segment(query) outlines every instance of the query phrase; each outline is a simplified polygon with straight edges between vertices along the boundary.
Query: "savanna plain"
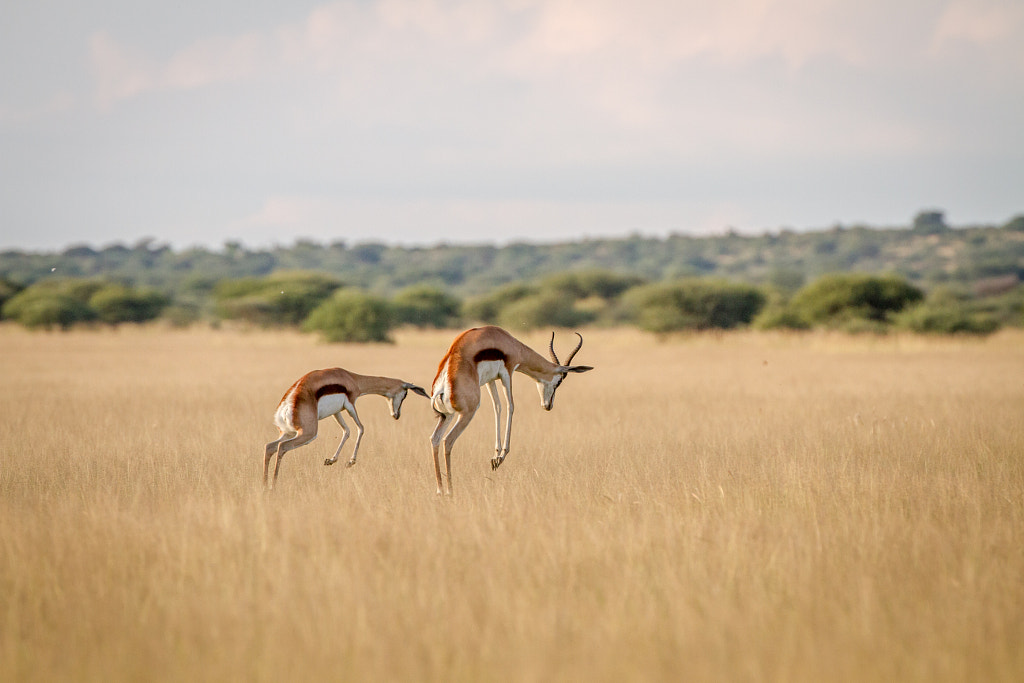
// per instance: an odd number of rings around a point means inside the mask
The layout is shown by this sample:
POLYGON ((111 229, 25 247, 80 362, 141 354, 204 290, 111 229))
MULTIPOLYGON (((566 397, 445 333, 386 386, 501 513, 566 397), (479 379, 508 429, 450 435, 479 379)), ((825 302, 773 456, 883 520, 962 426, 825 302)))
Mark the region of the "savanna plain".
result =
MULTIPOLYGON (((322 466, 341 440, 335 421, 322 421, 318 440, 287 455, 276 490, 262 489, 263 445, 277 436, 270 417, 289 384, 309 369, 337 366, 400 378, 428 387, 454 332, 403 332, 393 345, 329 345, 296 333, 145 328, 45 334, 0 328, 0 681, 1021 681, 1024 673, 1024 332, 1003 332, 983 340, 740 333, 658 339, 627 330, 588 330, 577 361, 597 369, 567 378, 547 414, 530 379, 518 374, 511 454, 492 472, 494 422, 488 399, 453 451, 454 497, 436 497, 428 437, 435 422, 427 400, 410 394, 396 423, 379 396, 364 397, 356 404, 367 430, 356 467, 322 466)), ((548 340, 539 332, 522 338, 542 351, 548 340)), ((560 330, 555 348, 570 348, 575 337, 560 330)))

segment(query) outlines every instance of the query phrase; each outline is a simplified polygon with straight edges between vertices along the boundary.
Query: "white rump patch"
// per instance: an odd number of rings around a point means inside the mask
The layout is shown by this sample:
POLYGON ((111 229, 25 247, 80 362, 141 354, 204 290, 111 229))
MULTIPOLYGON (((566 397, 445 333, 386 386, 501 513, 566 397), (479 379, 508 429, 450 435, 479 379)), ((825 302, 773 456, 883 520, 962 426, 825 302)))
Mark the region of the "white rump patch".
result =
POLYGON ((274 415, 274 424, 285 433, 294 434, 296 431, 293 420, 294 410, 294 405, 296 392, 293 390, 281 401, 274 415))
POLYGON ((449 380, 448 365, 447 361, 439 373, 431 391, 431 403, 434 410, 444 414, 453 414, 455 411, 451 403, 451 388, 449 380))

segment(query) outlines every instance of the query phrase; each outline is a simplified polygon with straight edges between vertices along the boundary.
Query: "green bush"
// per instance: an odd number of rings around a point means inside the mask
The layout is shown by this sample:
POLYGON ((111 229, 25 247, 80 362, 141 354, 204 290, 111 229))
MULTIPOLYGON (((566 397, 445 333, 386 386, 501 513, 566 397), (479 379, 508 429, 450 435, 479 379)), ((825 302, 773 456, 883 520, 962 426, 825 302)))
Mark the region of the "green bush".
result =
POLYGON ((346 288, 335 292, 330 298, 323 302, 312 311, 303 324, 304 331, 319 332, 328 342, 390 342, 388 334, 394 324, 394 317, 390 306, 386 301, 358 290, 346 288))
POLYGON ((584 311, 579 311, 574 308, 573 298, 564 292, 554 291, 546 291, 520 298, 501 309, 498 318, 499 324, 512 329, 535 329, 541 327, 573 327, 591 321, 592 315, 584 311))
POLYGON ((753 321, 752 325, 755 329, 764 330, 786 329, 793 330, 806 330, 811 328, 810 322, 787 305, 778 304, 766 306, 753 321))
MULTIPOLYGON (((11 298, 23 290, 24 288, 16 283, 5 278, 0 278, 0 311, 2 311, 3 305, 11 298)), ((3 318, 2 314, 0 314, 0 318, 3 318)))
POLYGON ((114 324, 129 322, 139 323, 157 318, 170 301, 167 296, 151 289, 137 290, 127 285, 92 279, 59 279, 41 281, 9 298, 3 306, 3 316, 31 328, 59 326, 64 329, 78 323, 98 321, 114 324))
POLYGON ((96 291, 90 298, 88 304, 100 321, 110 324, 145 322, 157 318, 170 301, 166 296, 154 290, 136 290, 120 284, 110 284, 96 291))
POLYGON ((908 308, 896 316, 895 323, 900 327, 917 333, 934 334, 970 334, 983 335, 991 333, 998 329, 1000 325, 995 316, 982 310, 978 303, 968 292, 948 287, 939 287, 931 291, 924 302, 908 308))
POLYGON ((588 269, 557 274, 543 280, 540 287, 543 292, 552 290, 566 293, 576 300, 598 297, 607 301, 615 299, 629 289, 645 283, 645 278, 629 275, 623 275, 608 271, 596 269, 588 269))
POLYGON ((992 333, 998 329, 998 323, 990 317, 972 312, 963 306, 919 304, 901 313, 896 319, 896 323, 899 327, 919 333, 934 334, 970 334, 983 335, 992 333))
POLYGON ((400 324, 410 324, 421 328, 428 327, 441 328, 452 327, 458 323, 461 304, 459 300, 436 287, 426 286, 412 286, 399 292, 392 300, 396 322, 400 324))
POLYGON ((49 329, 55 326, 65 330, 77 323, 91 321, 96 318, 96 314, 85 302, 64 292, 51 288, 40 288, 32 287, 12 296, 2 307, 3 317, 17 322, 30 329, 40 328, 49 329))
POLYGON ((972 310, 979 314, 983 314, 1000 324, 1019 327, 1024 326, 1024 284, 1018 284, 1014 289, 997 295, 981 297, 972 302, 972 310))
POLYGON ((876 276, 861 274, 835 274, 822 277, 796 293, 790 303, 791 311, 812 323, 854 330, 864 328, 863 321, 876 323, 867 327, 874 329, 889 322, 891 316, 923 298, 923 292, 901 278, 894 276, 876 276))
POLYGON ((659 333, 684 330, 729 329, 749 324, 763 307, 767 298, 762 291, 752 286, 715 280, 686 279, 670 282, 639 286, 628 291, 622 296, 621 307, 625 319, 636 324, 643 330, 659 333))
POLYGON ((471 321, 477 321, 492 324, 498 323, 503 308, 524 298, 538 294, 539 289, 535 286, 519 283, 514 283, 498 289, 484 296, 471 300, 465 304, 464 309, 465 317, 471 321))
POLYGON ((232 320, 241 320, 262 326, 289 325, 298 325, 319 305, 343 285, 336 278, 318 273, 292 272, 282 272, 262 278, 246 278, 219 282, 213 292, 217 315, 222 318, 232 320))
POLYGON ((77 300, 87 304, 90 298, 98 291, 110 283, 100 279, 71 278, 51 281, 42 281, 32 286, 65 294, 77 300))
POLYGON ((464 308, 465 316, 469 320, 501 325, 518 329, 530 329, 549 326, 571 327, 592 322, 613 308, 612 302, 628 289, 645 281, 641 278, 595 269, 562 273, 546 278, 539 283, 515 283, 507 285, 484 296, 467 302, 464 308))
POLYGON ((29 328, 51 328, 55 326, 66 329, 77 323, 90 322, 97 318, 96 312, 89 306, 88 301, 98 291, 108 285, 101 280, 89 279, 55 279, 38 282, 10 297, 2 307, 2 317, 13 320, 29 328))
POLYGON ((1001 227, 1008 231, 1024 232, 1024 214, 1017 214, 1001 227))

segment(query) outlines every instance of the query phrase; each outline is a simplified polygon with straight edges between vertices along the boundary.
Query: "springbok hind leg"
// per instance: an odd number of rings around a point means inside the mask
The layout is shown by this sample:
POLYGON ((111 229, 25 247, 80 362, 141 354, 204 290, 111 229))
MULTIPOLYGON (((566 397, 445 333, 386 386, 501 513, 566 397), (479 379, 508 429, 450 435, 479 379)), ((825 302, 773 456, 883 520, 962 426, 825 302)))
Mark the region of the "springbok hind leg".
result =
POLYGON ((439 457, 439 449, 452 415, 438 414, 438 420, 430 439, 431 443, 438 495, 442 495, 442 478, 439 457))
POLYGON ((268 479, 269 462, 277 452, 280 444, 295 437, 296 433, 280 430, 280 434, 278 438, 266 444, 265 449, 265 456, 263 476, 263 483, 266 488, 268 479))
POLYGON ((293 450, 306 444, 312 441, 316 438, 317 434, 315 430, 305 431, 300 431, 292 438, 282 442, 277 446, 277 456, 272 484, 271 488, 276 487, 277 481, 282 460, 284 456, 288 451, 293 450))
POLYGON ((455 422, 451 429, 444 438, 444 449, 445 465, 447 481, 447 495, 452 496, 451 452, 455 442, 461 434, 468 426, 476 412, 466 412, 456 414, 455 422))

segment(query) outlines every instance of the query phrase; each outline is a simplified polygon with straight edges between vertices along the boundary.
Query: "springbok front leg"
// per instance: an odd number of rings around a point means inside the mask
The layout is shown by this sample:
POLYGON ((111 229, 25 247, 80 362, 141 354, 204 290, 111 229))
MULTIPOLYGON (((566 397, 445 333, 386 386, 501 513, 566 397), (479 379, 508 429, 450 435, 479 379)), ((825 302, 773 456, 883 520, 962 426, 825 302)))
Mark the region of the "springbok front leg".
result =
MULTIPOLYGON (((514 409, 514 401, 511 386, 511 378, 502 376, 500 379, 505 393, 506 400, 508 407, 508 412, 503 446, 500 436, 500 420, 495 429, 499 430, 496 434, 496 439, 498 444, 496 456, 491 460, 492 470, 497 469, 508 455, 510 448, 510 442, 514 409)), ((492 399, 496 406, 500 404, 496 387, 493 382, 491 387, 492 399)))
POLYGON ((492 404, 495 418, 495 456, 491 459, 492 469, 495 469, 503 458, 502 453, 501 414, 502 410, 497 386, 497 380, 486 384, 488 389, 492 404))
POLYGON ((356 464, 357 455, 364 432, 364 428, 353 405, 350 403, 346 408, 356 425, 356 439, 353 454, 345 467, 351 467, 356 464))
POLYGON ((350 436, 350 430, 347 424, 343 419, 340 412, 333 414, 336 420, 343 430, 343 437, 333 457, 325 460, 323 465, 328 466, 336 463, 345 444, 350 436))

